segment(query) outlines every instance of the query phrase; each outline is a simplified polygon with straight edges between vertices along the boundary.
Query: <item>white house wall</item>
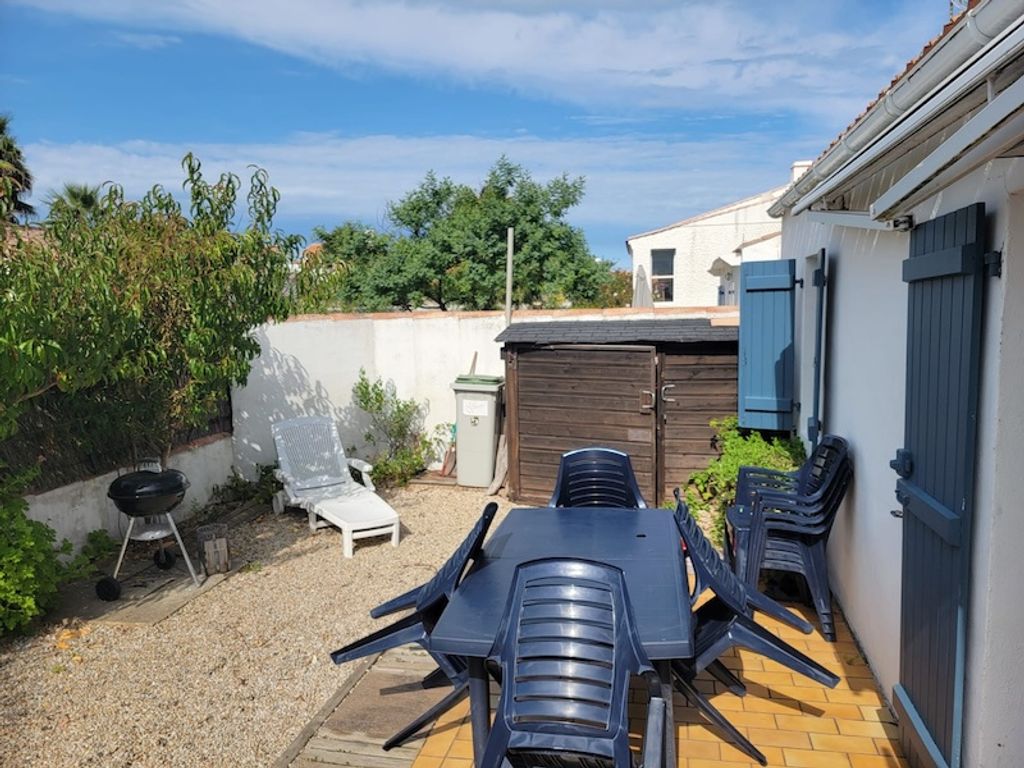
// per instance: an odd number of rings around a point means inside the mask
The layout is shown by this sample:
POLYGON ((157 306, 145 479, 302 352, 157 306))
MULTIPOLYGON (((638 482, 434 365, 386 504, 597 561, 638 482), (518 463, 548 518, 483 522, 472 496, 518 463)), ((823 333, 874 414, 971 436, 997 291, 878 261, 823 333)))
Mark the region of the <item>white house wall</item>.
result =
MULTIPOLYGON (((628 244, 631 252, 634 279, 641 265, 648 280, 653 279, 651 268, 651 251, 659 249, 675 249, 674 270, 674 296, 672 302, 657 303, 658 305, 688 307, 715 305, 718 300, 719 278, 710 274, 708 270, 717 257, 730 258, 737 247, 743 243, 780 230, 781 222, 768 216, 767 210, 777 197, 776 193, 767 193, 754 198, 746 205, 729 207, 716 214, 709 214, 679 225, 629 239, 628 244)), ((767 257, 774 253, 770 246, 762 251, 767 257)), ((774 251, 777 256, 777 244, 774 251)))
POLYGON ((809 288, 818 250, 824 247, 832 257, 833 272, 830 282, 831 325, 828 331, 825 361, 828 385, 823 394, 822 422, 825 431, 838 434, 849 440, 855 468, 855 481, 836 520, 829 546, 831 586, 884 689, 890 690, 899 672, 899 646, 892 640, 899 637, 900 522, 888 513, 896 504, 893 492, 896 483, 887 461, 902 443, 904 414, 906 291, 901 279, 901 263, 908 253, 908 235, 825 226, 800 217, 784 220, 782 250, 784 258, 798 258, 798 276, 805 279, 801 305, 799 358, 801 411, 798 423, 804 433, 811 406, 815 291, 809 288))
MULTIPOLYGON (((907 290, 901 276, 901 263, 910 250, 908 234, 825 226, 798 216, 784 219, 782 255, 815 266, 804 258, 825 246, 834 267, 830 288, 830 326, 826 356, 828 384, 824 397, 824 429, 849 438, 855 464, 855 482, 840 512, 828 546, 832 587, 884 691, 890 696, 899 674, 900 603, 902 527, 888 512, 898 506, 894 496, 896 477, 887 463, 903 443, 907 290)), ((978 170, 912 211, 919 223, 980 201, 986 202, 991 249, 1003 251, 1003 277, 987 280, 978 441, 978 450, 966 684, 964 766, 1019 767, 1024 759, 1024 729, 1019 728, 1024 676, 1019 660, 1024 652, 1024 611, 1020 607, 1020 586, 1024 581, 1024 560, 1020 553, 1024 524, 1020 501, 1024 446, 1024 399, 1020 396, 1024 367, 1024 203, 1017 194, 1024 184, 1020 160, 1000 160, 978 170)), ((812 333, 804 333, 801 342, 801 400, 810 403, 812 333)), ((813 302, 809 291, 801 311, 802 327, 812 329, 813 302)))
POLYGON ((775 237, 746 246, 742 251, 741 257, 743 261, 759 261, 776 260, 780 258, 781 240, 779 237, 775 237))

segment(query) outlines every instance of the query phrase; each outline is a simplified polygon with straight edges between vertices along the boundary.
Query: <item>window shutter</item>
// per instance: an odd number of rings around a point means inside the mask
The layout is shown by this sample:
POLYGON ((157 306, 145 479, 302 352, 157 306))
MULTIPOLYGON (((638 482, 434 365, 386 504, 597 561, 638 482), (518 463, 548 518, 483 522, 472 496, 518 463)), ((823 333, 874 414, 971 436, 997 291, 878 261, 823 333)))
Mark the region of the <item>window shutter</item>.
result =
POLYGON ((739 397, 739 423, 741 427, 783 431, 792 430, 794 423, 793 411, 795 374, 794 355, 795 260, 745 262, 740 266, 739 397))

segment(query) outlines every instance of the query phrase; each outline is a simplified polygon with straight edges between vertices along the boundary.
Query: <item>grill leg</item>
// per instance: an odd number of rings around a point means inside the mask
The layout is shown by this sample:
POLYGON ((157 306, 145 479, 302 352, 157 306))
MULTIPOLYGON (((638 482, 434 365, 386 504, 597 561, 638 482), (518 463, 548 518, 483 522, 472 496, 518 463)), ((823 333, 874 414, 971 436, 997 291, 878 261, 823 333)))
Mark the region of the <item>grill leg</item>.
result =
POLYGON ((116 579, 123 560, 130 537, 136 518, 129 515, 129 523, 117 562, 113 574, 113 578, 116 579))
POLYGON ((166 513, 166 516, 175 538, 179 546, 191 577, 196 587, 200 586, 200 584, 177 528, 172 516, 170 513, 166 513))

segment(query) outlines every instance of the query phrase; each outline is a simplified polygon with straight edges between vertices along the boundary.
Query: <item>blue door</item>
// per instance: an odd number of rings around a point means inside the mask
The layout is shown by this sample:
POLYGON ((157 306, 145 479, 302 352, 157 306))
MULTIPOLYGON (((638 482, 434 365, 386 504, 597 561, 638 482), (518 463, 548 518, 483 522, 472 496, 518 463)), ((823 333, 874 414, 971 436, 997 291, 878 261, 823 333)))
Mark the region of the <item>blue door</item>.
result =
POLYGON ((982 324, 985 215, 984 204, 976 204, 917 226, 912 232, 909 258, 903 262, 903 279, 908 285, 908 321, 905 441, 891 465, 899 476, 896 494, 903 508, 902 585, 900 679, 892 697, 899 717, 902 748, 911 766, 938 766, 954 768, 960 765, 969 556, 973 507, 982 324))

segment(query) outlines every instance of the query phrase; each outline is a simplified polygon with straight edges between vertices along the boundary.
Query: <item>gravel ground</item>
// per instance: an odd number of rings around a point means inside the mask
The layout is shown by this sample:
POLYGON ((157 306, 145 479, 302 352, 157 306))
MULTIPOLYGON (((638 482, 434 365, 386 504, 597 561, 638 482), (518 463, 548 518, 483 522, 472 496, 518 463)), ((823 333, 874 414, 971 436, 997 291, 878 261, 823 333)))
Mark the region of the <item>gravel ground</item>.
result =
MULTIPOLYGON (((268 512, 230 531, 234 574, 154 627, 122 626, 96 623, 57 626, 0 645, 0 766, 217 766, 270 765, 347 676, 351 666, 335 667, 327 656, 330 651, 370 630, 375 622, 367 616, 369 608, 427 579, 465 535, 488 499, 479 491, 437 486, 415 486, 396 492, 390 500, 401 515, 404 531, 401 546, 395 550, 383 539, 357 541, 354 559, 342 558, 340 533, 328 529, 311 536, 304 515, 294 511, 278 517, 268 512)), ((512 505, 499 498, 502 513, 512 505)))

